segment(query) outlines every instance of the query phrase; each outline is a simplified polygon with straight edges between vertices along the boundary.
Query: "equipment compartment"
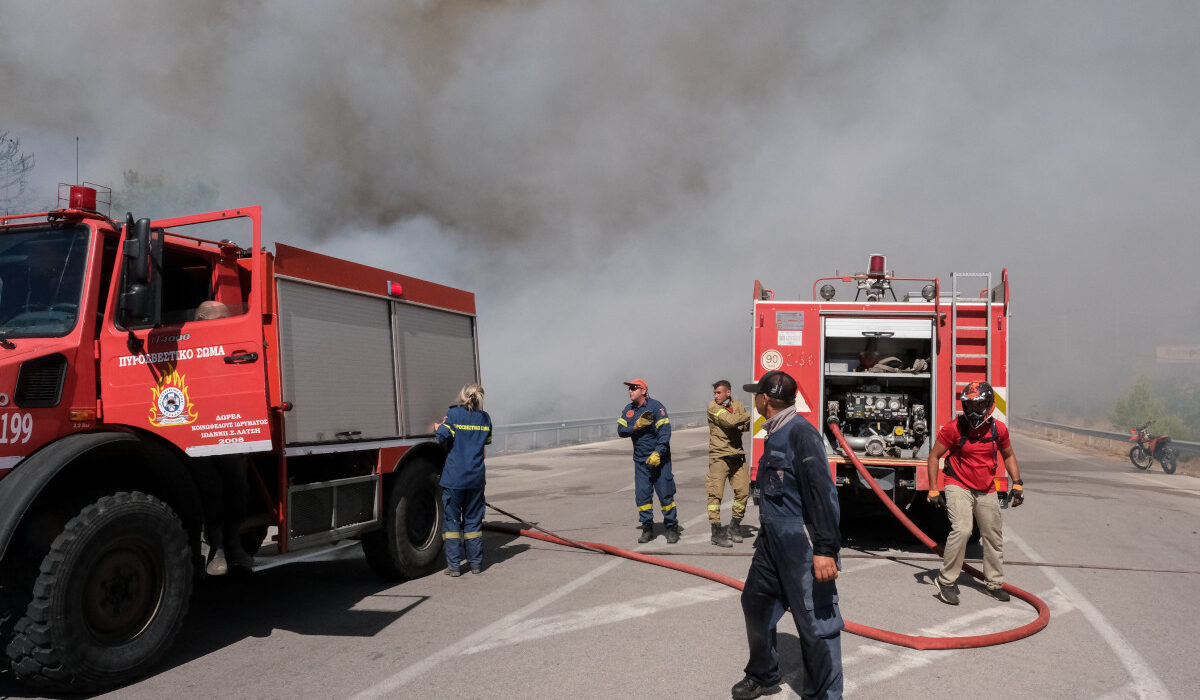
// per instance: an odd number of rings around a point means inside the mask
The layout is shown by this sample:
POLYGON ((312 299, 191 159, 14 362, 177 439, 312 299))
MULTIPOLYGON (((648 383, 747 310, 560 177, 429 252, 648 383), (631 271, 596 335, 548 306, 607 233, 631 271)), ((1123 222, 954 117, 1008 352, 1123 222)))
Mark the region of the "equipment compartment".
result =
MULTIPOLYGON (((833 417, 857 454, 876 458, 925 459, 928 454, 930 425, 936 425, 932 412, 933 362, 933 327, 931 319, 859 319, 825 318, 823 353, 824 358, 823 399, 827 416, 833 417)), ((830 453, 842 455, 841 449, 826 429, 830 453)))

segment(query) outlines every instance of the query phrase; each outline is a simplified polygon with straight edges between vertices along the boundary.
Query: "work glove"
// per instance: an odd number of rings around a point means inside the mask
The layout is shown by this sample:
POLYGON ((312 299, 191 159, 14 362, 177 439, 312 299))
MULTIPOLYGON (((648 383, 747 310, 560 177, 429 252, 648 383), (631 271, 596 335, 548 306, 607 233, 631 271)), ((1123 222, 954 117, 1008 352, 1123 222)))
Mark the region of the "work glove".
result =
POLYGON ((946 504, 945 497, 942 492, 936 489, 930 489, 927 494, 927 503, 932 506, 938 508, 944 508, 946 504))
POLYGON ((1010 491, 1008 493, 1008 497, 1012 507, 1017 507, 1023 503, 1023 485, 1018 482, 1014 482, 1011 487, 1010 491))
POLYGON ((649 411, 645 411, 639 416, 634 425, 634 429, 643 429, 649 427, 653 421, 653 414, 649 411))
POLYGON ((661 459, 660 455, 657 451, 651 453, 645 462, 651 467, 658 467, 661 463, 661 459))

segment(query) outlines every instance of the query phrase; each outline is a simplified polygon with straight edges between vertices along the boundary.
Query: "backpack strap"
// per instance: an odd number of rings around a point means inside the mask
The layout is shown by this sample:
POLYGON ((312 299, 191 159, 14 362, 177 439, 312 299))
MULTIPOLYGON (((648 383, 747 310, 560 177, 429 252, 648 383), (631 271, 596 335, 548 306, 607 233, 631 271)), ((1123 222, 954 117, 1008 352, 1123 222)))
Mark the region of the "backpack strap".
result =
POLYGON ((942 468, 944 473, 957 477, 953 470, 949 457, 953 455, 961 459, 961 451, 966 442, 982 442, 989 441, 993 443, 993 461, 992 474, 994 479, 998 466, 998 431, 994 417, 989 416, 988 420, 990 427, 990 436, 976 440, 969 440, 968 435, 969 427, 966 422, 965 416, 959 415, 956 420, 960 435, 958 443, 947 456, 947 467, 942 468))

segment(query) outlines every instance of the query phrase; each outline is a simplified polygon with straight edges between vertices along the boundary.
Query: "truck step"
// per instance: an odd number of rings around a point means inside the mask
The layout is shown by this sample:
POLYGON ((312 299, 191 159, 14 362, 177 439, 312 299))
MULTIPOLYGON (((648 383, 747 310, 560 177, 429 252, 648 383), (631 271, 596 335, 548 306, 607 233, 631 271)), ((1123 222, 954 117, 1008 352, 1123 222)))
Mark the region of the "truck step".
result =
POLYGON ((271 554, 267 548, 267 553, 262 553, 255 555, 252 570, 257 572, 300 561, 330 558, 334 553, 360 546, 360 541, 356 539, 349 539, 322 546, 300 550, 283 554, 271 554))

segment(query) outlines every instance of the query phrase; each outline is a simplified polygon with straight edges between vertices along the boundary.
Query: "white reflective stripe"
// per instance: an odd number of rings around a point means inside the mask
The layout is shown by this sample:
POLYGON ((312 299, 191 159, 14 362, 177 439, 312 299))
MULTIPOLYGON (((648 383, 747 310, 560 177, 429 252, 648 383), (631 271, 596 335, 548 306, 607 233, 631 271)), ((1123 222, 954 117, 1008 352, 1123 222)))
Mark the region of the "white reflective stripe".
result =
POLYGON ((261 440, 259 441, 198 446, 187 448, 185 451, 187 455, 194 457, 267 451, 272 449, 272 440, 261 440))

